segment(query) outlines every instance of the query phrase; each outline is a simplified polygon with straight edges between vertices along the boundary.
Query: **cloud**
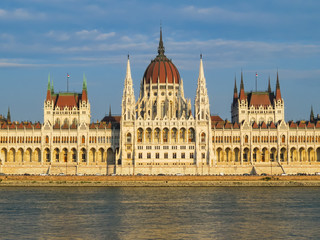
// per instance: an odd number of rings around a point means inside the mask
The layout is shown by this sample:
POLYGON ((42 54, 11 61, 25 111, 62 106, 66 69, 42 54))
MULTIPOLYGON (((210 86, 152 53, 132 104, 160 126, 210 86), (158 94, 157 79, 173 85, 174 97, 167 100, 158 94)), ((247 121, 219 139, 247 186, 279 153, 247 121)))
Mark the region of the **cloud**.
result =
POLYGON ((10 10, 0 9, 0 18, 8 20, 35 20, 44 19, 46 18, 46 14, 45 13, 31 12, 25 9, 21 8, 16 8, 18 9, 10 10))
POLYGON ((107 39, 116 35, 115 32, 103 33, 95 29, 93 30, 82 30, 75 33, 75 35, 81 38, 82 39, 92 39, 98 41, 106 40, 107 39))
POLYGON ((270 23, 276 21, 275 16, 262 12, 254 11, 256 12, 245 11, 241 11, 241 8, 236 11, 229 10, 218 7, 211 7, 205 8, 197 7, 190 5, 180 9, 180 13, 187 18, 191 18, 200 20, 213 21, 218 21, 238 23, 256 24, 257 22, 261 22, 265 23, 266 21, 270 23))
POLYGON ((51 30, 51 31, 46 34, 45 35, 50 38, 53 39, 57 40, 58 41, 68 41, 70 39, 70 35, 66 33, 62 32, 59 32, 51 30))

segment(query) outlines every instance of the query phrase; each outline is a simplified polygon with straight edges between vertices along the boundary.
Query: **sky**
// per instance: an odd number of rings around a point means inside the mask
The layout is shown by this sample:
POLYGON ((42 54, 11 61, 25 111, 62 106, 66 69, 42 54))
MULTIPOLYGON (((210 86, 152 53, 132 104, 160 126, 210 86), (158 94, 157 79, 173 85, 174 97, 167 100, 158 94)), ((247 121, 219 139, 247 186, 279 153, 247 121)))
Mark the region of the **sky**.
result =
POLYGON ((257 89, 263 91, 267 90, 268 79, 270 75, 272 90, 275 90, 277 70, 279 74, 281 91, 285 104, 285 121, 309 119, 311 104, 315 113, 320 113, 319 95, 320 91, 320 0, 232 0, 226 1, 216 0, 200 1, 178 0, 173 1, 127 0, 109 1, 105 0, 0 0, 0 114, 7 116, 8 106, 14 121, 43 121, 43 105, 46 94, 48 75, 53 79, 55 91, 67 91, 67 72, 69 76, 69 90, 81 93, 83 74, 87 77, 88 95, 91 106, 91 121, 101 120, 108 113, 110 104, 114 115, 121 113, 121 101, 126 69, 127 54, 130 54, 131 69, 136 99, 138 99, 140 82, 145 70, 152 59, 156 57, 161 21, 166 56, 171 59, 178 69, 184 82, 185 97, 190 98, 193 105, 199 70, 199 59, 202 52, 205 74, 210 102, 211 114, 219 115, 223 119, 231 119, 230 115, 234 83, 236 77, 239 91, 241 70, 243 72, 245 92, 255 90, 255 76, 258 72, 257 89))

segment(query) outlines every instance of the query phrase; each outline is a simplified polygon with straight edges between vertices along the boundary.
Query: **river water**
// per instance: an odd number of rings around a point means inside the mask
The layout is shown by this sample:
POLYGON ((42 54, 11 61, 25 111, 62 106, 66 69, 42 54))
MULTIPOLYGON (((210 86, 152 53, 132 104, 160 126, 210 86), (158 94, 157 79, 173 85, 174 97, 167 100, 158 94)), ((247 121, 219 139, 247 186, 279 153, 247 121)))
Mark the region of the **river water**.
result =
POLYGON ((0 187, 0 239, 229 239, 320 239, 320 188, 303 187, 151 187, 30 187, 26 188, 14 187, 0 187))

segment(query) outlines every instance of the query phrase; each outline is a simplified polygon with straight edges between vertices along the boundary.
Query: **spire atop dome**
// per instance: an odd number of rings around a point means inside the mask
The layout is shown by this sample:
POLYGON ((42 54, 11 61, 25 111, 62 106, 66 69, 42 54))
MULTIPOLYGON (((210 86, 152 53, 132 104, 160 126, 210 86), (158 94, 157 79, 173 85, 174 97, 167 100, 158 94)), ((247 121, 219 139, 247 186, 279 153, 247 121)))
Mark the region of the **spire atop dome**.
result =
POLYGON ((160 26, 160 37, 158 49, 158 54, 160 55, 164 55, 165 49, 163 44, 162 35, 162 26, 160 26))

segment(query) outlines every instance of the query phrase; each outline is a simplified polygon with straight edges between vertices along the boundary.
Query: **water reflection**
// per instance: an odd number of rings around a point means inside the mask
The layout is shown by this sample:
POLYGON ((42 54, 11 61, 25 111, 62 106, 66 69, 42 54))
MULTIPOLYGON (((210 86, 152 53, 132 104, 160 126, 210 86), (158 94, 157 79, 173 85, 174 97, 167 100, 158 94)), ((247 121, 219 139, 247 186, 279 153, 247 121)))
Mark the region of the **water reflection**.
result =
POLYGON ((156 188, 90 188, 86 187, 64 188, 11 188, 0 188, 0 235, 8 239, 30 238, 35 239, 159 239, 286 239, 290 238, 303 239, 316 239, 320 234, 317 226, 320 219, 319 188, 255 188, 251 187, 245 188, 238 187, 234 188, 156 188))

